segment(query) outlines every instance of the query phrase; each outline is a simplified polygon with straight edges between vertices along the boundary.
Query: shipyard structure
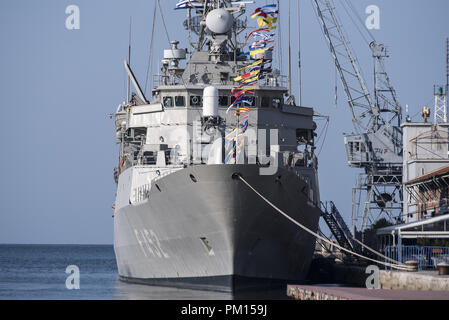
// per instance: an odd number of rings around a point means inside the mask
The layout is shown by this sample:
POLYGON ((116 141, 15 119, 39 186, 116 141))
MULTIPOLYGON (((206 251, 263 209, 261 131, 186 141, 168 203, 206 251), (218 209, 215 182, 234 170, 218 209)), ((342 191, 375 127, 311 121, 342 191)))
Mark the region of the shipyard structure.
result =
MULTIPOLYGON (((447 90, 442 86, 435 86, 435 108, 424 107, 421 114, 422 120, 418 122, 412 122, 409 116, 402 125, 403 135, 403 195, 404 201, 400 224, 382 228, 377 231, 379 249, 395 250, 402 247, 411 248, 415 247, 422 251, 424 247, 431 248, 429 253, 420 255, 421 259, 427 260, 419 263, 425 263, 428 268, 442 260, 447 260, 447 240, 449 238, 449 126, 447 112, 447 103, 448 99, 447 90), (439 259, 434 254, 441 254, 439 259)), ((401 253, 397 253, 400 258, 401 253)))

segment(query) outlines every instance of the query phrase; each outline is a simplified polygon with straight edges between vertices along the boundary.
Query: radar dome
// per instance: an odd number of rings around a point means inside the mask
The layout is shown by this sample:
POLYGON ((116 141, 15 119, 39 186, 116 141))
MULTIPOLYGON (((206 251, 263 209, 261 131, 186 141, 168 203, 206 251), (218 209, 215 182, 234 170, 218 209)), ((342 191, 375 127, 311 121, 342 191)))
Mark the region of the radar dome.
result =
POLYGON ((231 29, 234 21, 233 17, 231 13, 224 9, 215 9, 210 12, 207 16, 206 21, 206 25, 208 29, 214 33, 219 34, 223 34, 228 33, 231 29))

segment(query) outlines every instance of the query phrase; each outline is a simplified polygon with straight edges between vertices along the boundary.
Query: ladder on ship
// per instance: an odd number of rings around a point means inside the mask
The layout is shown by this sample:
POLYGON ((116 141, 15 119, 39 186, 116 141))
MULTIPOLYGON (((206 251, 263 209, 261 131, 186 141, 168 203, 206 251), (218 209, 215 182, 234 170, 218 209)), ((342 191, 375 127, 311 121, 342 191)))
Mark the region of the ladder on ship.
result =
POLYGON ((339 245, 349 250, 354 251, 356 248, 353 241, 352 235, 343 218, 333 202, 329 201, 325 203, 321 202, 322 209, 321 212, 321 217, 323 218, 339 245))

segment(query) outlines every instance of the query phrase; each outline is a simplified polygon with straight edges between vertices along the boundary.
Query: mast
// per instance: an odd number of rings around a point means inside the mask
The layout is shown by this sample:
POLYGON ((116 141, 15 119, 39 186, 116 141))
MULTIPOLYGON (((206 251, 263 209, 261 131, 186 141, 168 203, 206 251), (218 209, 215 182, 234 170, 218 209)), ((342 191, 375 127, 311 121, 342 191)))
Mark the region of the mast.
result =
POLYGON ((449 36, 446 40, 446 105, 448 105, 449 103, 449 36))
MULTIPOLYGON (((128 55, 128 63, 130 66, 131 62, 131 43, 132 25, 132 17, 130 17, 129 32, 129 38, 128 55)), ((127 102, 130 102, 130 83, 131 79, 128 75, 128 81, 127 98, 127 102)))
POLYGON ((289 45, 288 50, 288 90, 289 98, 291 98, 292 94, 292 78, 291 59, 291 11, 290 0, 289 2, 289 11, 288 26, 289 30, 288 35, 288 41, 289 45))
POLYGON ((302 107, 302 77, 301 52, 301 23, 300 12, 301 14, 300 5, 300 0, 298 0, 298 50, 298 78, 299 86, 298 101, 298 105, 302 107))

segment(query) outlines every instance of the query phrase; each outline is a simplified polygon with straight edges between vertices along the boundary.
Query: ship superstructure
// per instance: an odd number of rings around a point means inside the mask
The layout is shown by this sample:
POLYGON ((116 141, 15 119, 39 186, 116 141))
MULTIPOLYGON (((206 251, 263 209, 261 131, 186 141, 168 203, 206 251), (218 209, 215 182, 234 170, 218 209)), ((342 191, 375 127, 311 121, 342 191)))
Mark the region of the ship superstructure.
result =
POLYGON ((272 281, 303 280, 308 270, 314 249, 315 239, 280 216, 236 177, 241 176, 269 200, 293 218, 312 230, 317 230, 320 213, 318 180, 314 141, 316 125, 313 120, 314 109, 295 105, 288 91, 286 79, 272 65, 277 9, 274 4, 255 9, 250 22, 244 18, 249 1, 192 1, 179 1, 177 8, 188 11, 184 27, 197 38, 190 50, 179 47, 179 42, 171 40, 171 47, 164 51, 161 72, 156 78, 150 102, 143 93, 127 62, 125 66, 136 90, 127 102, 120 105, 115 114, 117 142, 120 146, 119 164, 114 174, 117 185, 114 220, 114 245, 121 280, 143 283, 229 291, 234 291, 241 286, 272 281), (255 28, 249 26, 254 20, 255 28))

